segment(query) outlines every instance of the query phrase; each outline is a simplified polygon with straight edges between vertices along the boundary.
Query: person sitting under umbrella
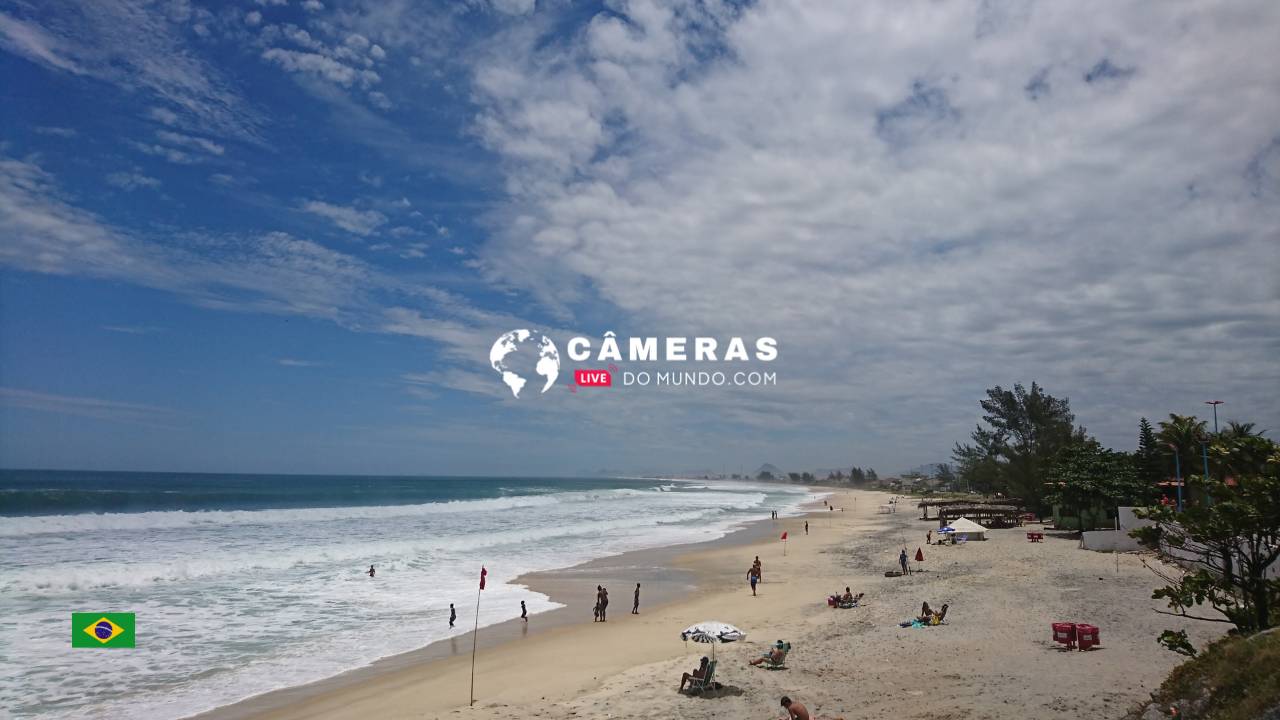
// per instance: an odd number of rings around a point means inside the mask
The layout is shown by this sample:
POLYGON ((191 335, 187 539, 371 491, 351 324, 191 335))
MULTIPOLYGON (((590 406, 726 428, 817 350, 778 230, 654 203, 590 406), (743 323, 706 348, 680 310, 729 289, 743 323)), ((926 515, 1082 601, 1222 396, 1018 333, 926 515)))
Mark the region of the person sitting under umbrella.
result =
POLYGON ((689 681, 693 679, 701 679, 705 678, 709 661, 708 657, 703 656, 700 661, 700 665, 691 673, 683 673, 679 690, 682 692, 689 681))

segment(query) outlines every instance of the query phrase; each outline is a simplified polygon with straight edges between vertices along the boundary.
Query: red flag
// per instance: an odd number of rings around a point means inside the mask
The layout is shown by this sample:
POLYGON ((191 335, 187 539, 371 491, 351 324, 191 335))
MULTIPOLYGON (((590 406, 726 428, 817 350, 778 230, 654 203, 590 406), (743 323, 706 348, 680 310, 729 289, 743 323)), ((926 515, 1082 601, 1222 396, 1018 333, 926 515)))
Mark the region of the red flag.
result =
POLYGON ((921 548, 918 548, 914 559, 918 562, 924 562, 924 557, 921 548))
POLYGON ((782 534, 780 539, 784 541, 787 539, 787 532, 782 533, 782 534))
POLYGON ((480 576, 479 589, 481 590, 485 589, 487 571, 483 565, 480 576))

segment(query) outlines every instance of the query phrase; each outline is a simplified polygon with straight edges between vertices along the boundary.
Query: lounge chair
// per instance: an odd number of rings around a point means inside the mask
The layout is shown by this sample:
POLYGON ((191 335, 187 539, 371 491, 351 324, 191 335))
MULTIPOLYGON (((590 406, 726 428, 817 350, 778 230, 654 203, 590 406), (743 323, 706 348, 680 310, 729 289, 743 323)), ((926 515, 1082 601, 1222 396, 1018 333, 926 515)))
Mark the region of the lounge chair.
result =
POLYGON ((790 642, 784 642, 781 647, 782 653, 782 657, 775 662, 772 656, 774 648, 771 648, 769 653, 765 654, 762 662, 755 666, 771 670, 787 669, 785 665, 787 656, 791 648, 790 642))
POLYGON ((715 689, 716 685, 714 678, 715 671, 718 661, 713 660, 708 663, 706 673, 703 678, 691 678, 684 692, 691 695, 700 694, 710 689, 715 689))

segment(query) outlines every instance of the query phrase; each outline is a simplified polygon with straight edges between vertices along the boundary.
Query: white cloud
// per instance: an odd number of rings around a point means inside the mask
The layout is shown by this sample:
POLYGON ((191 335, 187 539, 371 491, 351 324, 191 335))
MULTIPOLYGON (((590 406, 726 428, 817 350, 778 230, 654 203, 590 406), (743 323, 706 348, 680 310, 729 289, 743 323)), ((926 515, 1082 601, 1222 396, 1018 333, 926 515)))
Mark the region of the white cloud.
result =
POLYGON ((180 150, 160 145, 137 142, 130 142, 129 144, 137 150, 146 154, 162 158, 174 164, 194 164, 200 162, 200 159, 180 150))
POLYGON ((77 131, 71 128, 52 126, 38 126, 34 129, 36 133, 42 135, 69 138, 74 137, 78 135, 77 131))
POLYGON ((137 335, 146 335, 164 331, 164 328, 157 326, 145 326, 131 325, 127 326, 121 325, 103 325, 102 329, 112 332, 124 334, 137 335))
POLYGON ((0 405, 55 414, 77 416, 103 420, 149 424, 176 417, 176 413, 169 409, 151 405, 89 397, 60 395, 10 387, 0 387, 0 405))
POLYGON ((119 172, 111 173, 106 176, 106 180, 109 184, 127 191, 131 191, 142 187, 155 188, 160 186, 161 182, 157 179, 135 171, 136 172, 119 172))
POLYGON ((248 26, 256 26, 260 24, 262 20, 262 16, 261 12, 254 10, 245 14, 244 21, 248 26))
MULTIPOLYGON (((1233 9, 1160 3, 1027 5, 1025 13, 999 14, 992 3, 860 5, 759 3, 736 9, 636 0, 595 16, 581 32, 542 37, 537 25, 521 25, 495 40, 475 68, 478 136, 503 159, 509 202, 488 219, 497 236, 479 253, 491 279, 530 291, 567 321, 580 305, 614 304, 637 326, 689 331, 778 335, 788 394, 819 397, 809 412, 853 422, 846 430, 898 457, 920 450, 942 457, 977 416, 974 398, 991 385, 1035 378, 1089 410, 1085 423, 1127 448, 1137 415, 1166 413, 1183 392, 1257 397, 1263 386, 1280 387, 1272 341, 1280 332, 1280 301, 1274 291, 1280 204, 1257 197, 1245 169, 1274 142, 1280 103, 1268 65, 1223 63, 1221 52, 1266 57, 1280 22, 1280 4, 1254 2, 1233 9), (1208 384, 1200 366, 1228 342, 1237 379, 1208 384), (880 426, 910 428, 896 439, 878 435, 880 426), (1221 108, 1239 109, 1224 125, 1221 108)), ((1270 198, 1280 190, 1275 177, 1259 172, 1270 198)))
POLYGON ((48 34, 38 25, 19 20, 4 13, 0 13, 0 46, 6 50, 48 67, 80 75, 87 74, 74 59, 69 57, 64 41, 48 34))
POLYGON ((269 48, 262 53, 262 57, 279 65, 287 71, 311 74, 325 79, 344 87, 351 87, 354 83, 366 88, 380 81, 380 76, 372 70, 354 68, 331 58, 317 53, 308 53, 278 48, 269 48))
POLYGON ((163 124, 172 126, 178 124, 178 115, 172 111, 165 108, 157 107, 153 107, 148 110, 147 116, 152 119, 163 124))
POLYGON ((317 12, 323 10, 325 6, 320 0, 304 0, 302 7, 309 12, 317 12))
POLYGON ((224 155, 225 147, 207 139, 164 130, 159 130, 156 134, 161 140, 168 143, 202 151, 209 154, 219 156, 224 155))
POLYGON ((389 110, 393 108, 393 105, 389 99, 384 93, 378 91, 374 91, 367 94, 371 103, 376 107, 383 110, 389 110))
POLYGON ((223 75, 187 47, 185 36, 192 12, 158 12, 150 4, 118 0, 99 0, 79 5, 76 12, 55 14, 53 5, 31 4, 32 15, 21 20, 0 11, 0 47, 40 64, 55 72, 66 72, 110 82, 126 93, 145 93, 144 102, 159 101, 172 108, 182 124, 204 133, 257 141, 260 119, 223 75))
POLYGON ((303 203, 302 209, 307 212, 328 219, 339 227, 349 232, 363 236, 373 235, 376 229, 387 222, 387 217, 381 213, 373 210, 359 210, 352 207, 340 206, 320 201, 311 200, 303 203))
POLYGON ((276 361, 279 365, 287 367, 302 367, 306 368, 317 367, 322 367, 326 365, 325 363, 315 361, 286 358, 281 358, 276 361))

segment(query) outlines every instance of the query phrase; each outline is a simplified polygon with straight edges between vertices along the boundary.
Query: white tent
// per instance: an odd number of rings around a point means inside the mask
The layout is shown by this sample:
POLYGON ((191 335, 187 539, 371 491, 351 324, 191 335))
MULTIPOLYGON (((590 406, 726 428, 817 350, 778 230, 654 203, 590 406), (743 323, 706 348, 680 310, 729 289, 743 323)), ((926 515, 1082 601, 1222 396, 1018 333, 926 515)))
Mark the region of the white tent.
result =
POLYGON ((967 536, 968 539, 981 539, 985 540, 985 534, 989 529, 963 517, 950 523, 949 527, 951 527, 956 535, 960 535, 967 536))

